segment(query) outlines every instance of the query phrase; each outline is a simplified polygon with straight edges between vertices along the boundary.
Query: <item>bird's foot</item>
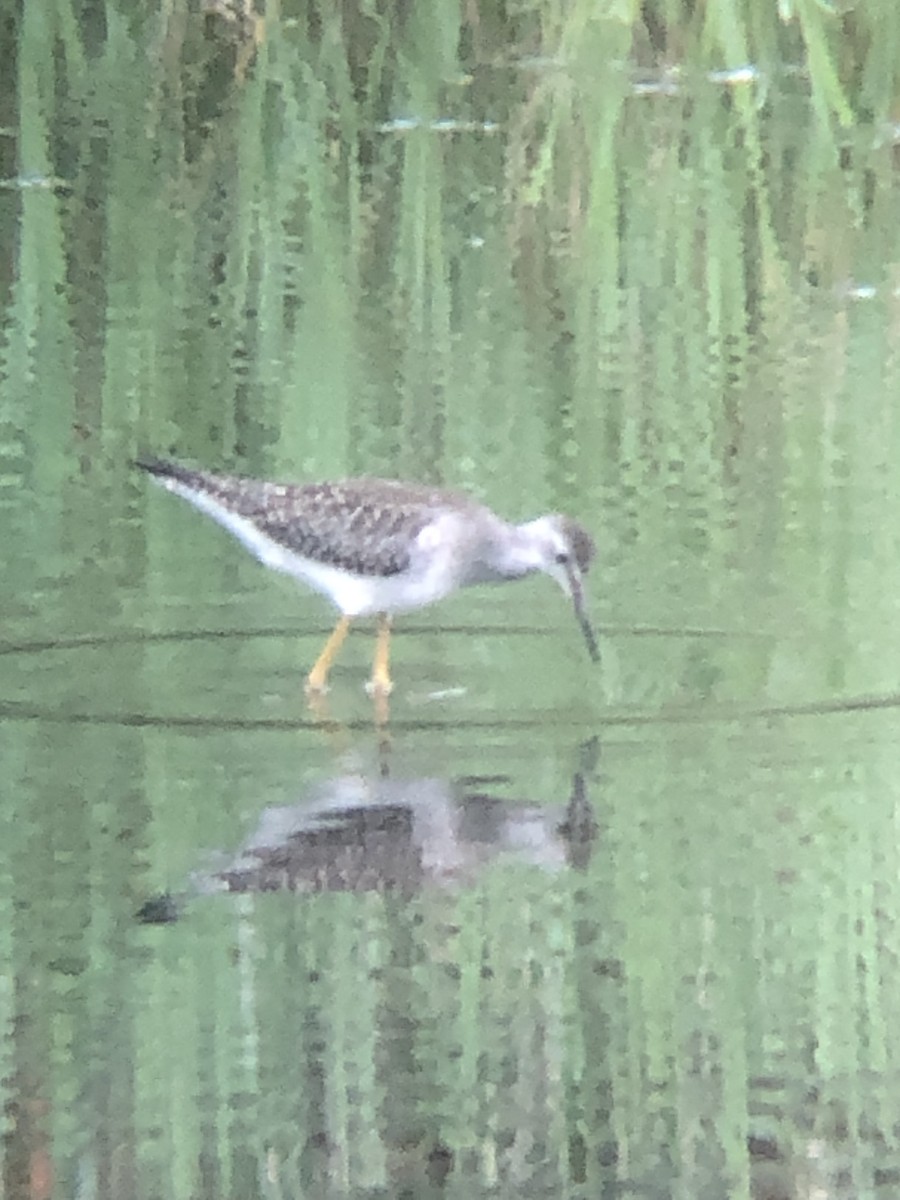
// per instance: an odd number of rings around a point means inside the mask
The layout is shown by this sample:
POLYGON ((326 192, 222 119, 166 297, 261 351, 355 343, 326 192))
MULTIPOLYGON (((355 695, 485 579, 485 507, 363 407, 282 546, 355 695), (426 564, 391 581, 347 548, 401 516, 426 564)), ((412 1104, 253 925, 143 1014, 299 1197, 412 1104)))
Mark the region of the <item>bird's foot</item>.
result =
POLYGON ((393 690, 393 683, 388 675, 373 674, 372 678, 365 683, 366 690, 369 696, 375 699, 388 697, 393 690))

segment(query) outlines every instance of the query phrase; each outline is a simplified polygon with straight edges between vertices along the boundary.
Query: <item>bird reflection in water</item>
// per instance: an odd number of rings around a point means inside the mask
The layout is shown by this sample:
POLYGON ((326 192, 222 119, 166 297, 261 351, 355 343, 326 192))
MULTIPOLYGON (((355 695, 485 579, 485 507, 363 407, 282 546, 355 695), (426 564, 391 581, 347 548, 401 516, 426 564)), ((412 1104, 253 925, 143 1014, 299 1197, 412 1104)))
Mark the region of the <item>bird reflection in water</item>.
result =
MULTIPOLYGON (((432 777, 405 779, 343 775, 317 785, 312 796, 295 805, 271 807, 263 810, 257 826, 234 856, 192 876, 187 893, 293 891, 386 891, 411 895, 427 887, 472 883, 499 855, 548 870, 586 869, 599 832, 589 790, 600 750, 596 738, 582 746, 565 808, 506 799, 491 791, 507 781, 499 778, 470 777, 456 782, 432 777)), ((137 915, 144 921, 157 924, 177 918, 182 906, 172 895, 148 900, 137 915)))

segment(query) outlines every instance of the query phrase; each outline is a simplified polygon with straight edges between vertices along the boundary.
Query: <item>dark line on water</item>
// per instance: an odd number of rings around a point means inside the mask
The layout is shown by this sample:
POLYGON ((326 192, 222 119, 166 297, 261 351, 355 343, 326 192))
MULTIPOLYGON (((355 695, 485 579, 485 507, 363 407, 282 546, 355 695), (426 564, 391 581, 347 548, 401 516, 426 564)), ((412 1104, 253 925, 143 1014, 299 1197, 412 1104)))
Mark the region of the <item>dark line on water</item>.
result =
MULTIPOLYGON (((148 632, 126 631, 78 635, 66 638, 0 643, 0 656, 114 646, 242 639, 250 640, 271 638, 288 639, 327 637, 332 629, 331 625, 308 627, 276 627, 250 630, 241 628, 148 632)), ((720 628, 631 626, 602 627, 598 628, 598 636, 617 637, 727 638, 768 638, 777 636, 766 632, 730 630, 720 628)), ((560 629, 525 625, 420 625, 402 626, 402 636, 429 636, 438 634, 476 636, 504 635, 523 636, 557 636, 560 629)), ((375 630, 365 618, 354 623, 354 630, 374 634, 375 630)))
MULTIPOLYGON (((721 725, 752 721, 883 711, 900 708, 900 692, 880 696, 875 695, 751 708, 717 706, 709 709, 663 709, 656 712, 612 713, 605 714, 592 710, 580 721, 574 721, 569 708, 555 716, 542 710, 527 718, 465 719, 390 719, 387 727, 394 730, 423 731, 454 729, 484 732, 525 731, 552 726, 582 729, 664 726, 698 724, 721 725)), ((0 719, 68 725, 89 725, 180 730, 199 733, 272 731, 292 732, 321 729, 323 722, 315 716, 292 718, 235 718, 162 715, 136 712, 114 713, 67 713, 0 701, 0 719)), ((345 720, 331 713, 329 719, 349 730, 370 730, 375 724, 374 717, 345 720)))

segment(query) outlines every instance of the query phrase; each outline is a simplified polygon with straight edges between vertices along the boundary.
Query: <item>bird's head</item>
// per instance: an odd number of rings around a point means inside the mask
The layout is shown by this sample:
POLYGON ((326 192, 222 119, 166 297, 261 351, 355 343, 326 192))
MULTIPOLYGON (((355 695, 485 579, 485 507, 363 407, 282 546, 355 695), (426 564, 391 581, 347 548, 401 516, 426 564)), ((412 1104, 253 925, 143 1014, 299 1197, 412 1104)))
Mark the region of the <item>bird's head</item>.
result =
POLYGON ((599 651, 595 635, 587 613, 583 582, 597 551, 594 540, 585 528, 573 519, 559 514, 551 514, 531 522, 528 527, 534 544, 540 548, 539 569, 556 581, 572 602, 576 616, 593 660, 599 661, 599 651))

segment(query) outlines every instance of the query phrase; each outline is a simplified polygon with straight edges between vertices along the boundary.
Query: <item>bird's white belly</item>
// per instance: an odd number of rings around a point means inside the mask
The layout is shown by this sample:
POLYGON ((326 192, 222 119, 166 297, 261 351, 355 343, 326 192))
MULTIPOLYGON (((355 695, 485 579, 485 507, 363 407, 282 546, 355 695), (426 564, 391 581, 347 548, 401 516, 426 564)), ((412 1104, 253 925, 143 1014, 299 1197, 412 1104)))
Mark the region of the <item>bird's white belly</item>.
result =
POLYGON ((360 575, 307 559, 302 559, 276 547, 267 551, 264 561, 270 566, 289 574, 329 597, 341 612, 352 617, 372 615, 380 612, 397 613, 422 607, 446 596, 452 589, 452 584, 441 577, 441 573, 430 570, 424 572, 413 570, 389 576, 360 575))

